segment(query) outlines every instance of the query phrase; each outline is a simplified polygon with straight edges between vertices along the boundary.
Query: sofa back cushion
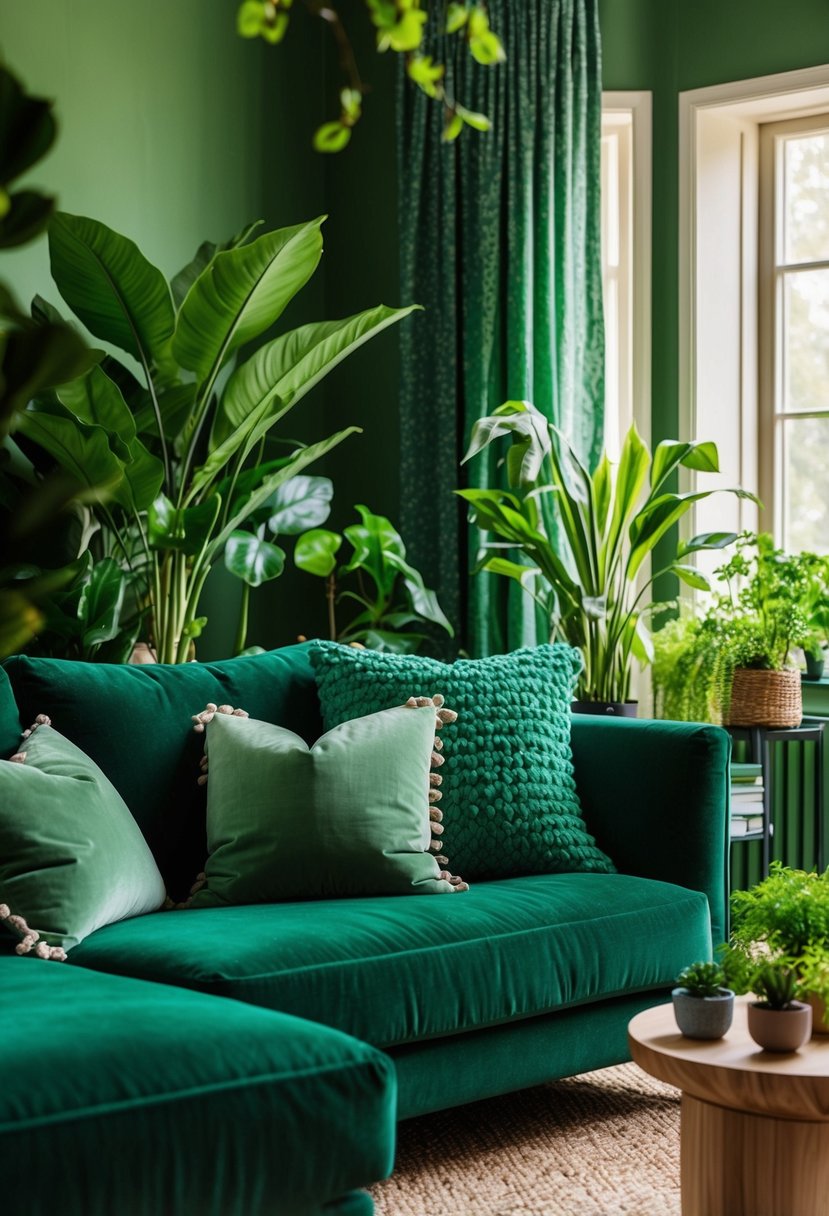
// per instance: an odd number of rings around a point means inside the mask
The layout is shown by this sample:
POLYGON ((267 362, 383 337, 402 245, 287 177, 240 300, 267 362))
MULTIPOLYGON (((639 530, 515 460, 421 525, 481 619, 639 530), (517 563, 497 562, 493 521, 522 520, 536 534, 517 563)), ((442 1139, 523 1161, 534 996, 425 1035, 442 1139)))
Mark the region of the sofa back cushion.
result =
POLYGON ((30 722, 41 712, 49 715, 55 727, 94 760, 119 792, 144 833, 172 897, 181 899, 204 864, 206 853, 204 789, 196 784, 201 741, 192 731, 191 714, 206 702, 242 704, 257 718, 290 728, 311 743, 322 731, 313 673, 303 644, 261 654, 212 663, 124 666, 16 656, 5 663, 22 720, 30 722))
POLYGON ((9 679, 4 669, 0 666, 0 759, 7 759, 18 750, 22 728, 14 696, 9 679))

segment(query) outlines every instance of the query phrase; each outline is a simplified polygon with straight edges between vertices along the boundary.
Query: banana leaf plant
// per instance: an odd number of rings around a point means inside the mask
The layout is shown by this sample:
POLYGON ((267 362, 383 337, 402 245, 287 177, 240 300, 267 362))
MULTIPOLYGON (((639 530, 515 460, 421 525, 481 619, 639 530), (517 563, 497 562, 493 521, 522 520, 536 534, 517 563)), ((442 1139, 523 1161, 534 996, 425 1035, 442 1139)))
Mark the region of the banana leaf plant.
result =
POLYGON ((440 607, 435 592, 425 586, 421 574, 407 562, 404 542, 388 518, 371 513, 364 505, 356 505, 362 522, 345 528, 342 534, 320 528, 311 528, 298 537, 294 551, 294 563, 300 569, 325 579, 330 639, 342 642, 358 642, 369 648, 395 653, 411 653, 419 650, 430 635, 422 630, 425 624, 436 625, 452 637, 454 633, 452 626, 440 607), (344 601, 357 604, 358 610, 345 626, 338 627, 336 607, 344 601), (345 539, 351 548, 351 557, 338 568, 336 558, 345 539))
POLYGON ((718 454, 714 442, 662 441, 651 454, 633 425, 626 435, 616 469, 605 453, 591 476, 561 432, 528 401, 510 401, 474 425, 464 463, 505 438, 510 441, 504 458, 508 489, 482 488, 456 491, 469 504, 471 521, 491 538, 484 543, 476 569, 516 580, 543 610, 552 640, 562 640, 581 650, 585 664, 575 696, 581 701, 620 702, 629 701, 634 664, 647 665, 653 657, 653 643, 645 624, 653 580, 669 572, 694 589, 710 590, 709 579, 689 561, 696 552, 724 548, 737 538, 733 532, 706 533, 676 544, 668 561, 660 570, 649 570, 647 563, 655 548, 697 502, 718 491, 757 501, 743 489, 678 493, 668 488, 673 474, 680 466, 701 473, 719 471, 718 454))
MULTIPOLYGON (((127 566, 137 548, 143 555, 147 639, 160 662, 185 662, 204 624, 199 605, 206 578, 230 541, 284 483, 359 429, 350 426, 276 460, 265 459, 265 444, 275 426, 324 376, 359 346, 413 311, 379 306, 343 320, 308 324, 269 339, 244 361, 237 359, 240 348, 266 334, 314 272, 322 254, 321 219, 255 236, 256 223, 223 245, 202 244, 193 260, 169 282, 130 240, 93 219, 58 212, 49 225, 50 268, 58 290, 75 315, 95 337, 130 357, 125 362, 109 353, 84 376, 38 396, 13 414, 13 430, 27 442, 39 445, 95 499, 98 518, 127 566)), ((47 318, 56 311, 40 302, 37 309, 47 318)))

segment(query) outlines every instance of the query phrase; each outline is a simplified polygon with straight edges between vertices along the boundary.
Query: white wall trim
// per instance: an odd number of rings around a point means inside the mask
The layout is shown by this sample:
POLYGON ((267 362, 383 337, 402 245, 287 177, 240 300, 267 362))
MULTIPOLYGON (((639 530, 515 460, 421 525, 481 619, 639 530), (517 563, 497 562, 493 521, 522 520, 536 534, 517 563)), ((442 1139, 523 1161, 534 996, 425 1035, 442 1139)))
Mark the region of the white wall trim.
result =
POLYGON ((610 91, 602 93, 602 108, 605 113, 622 112, 631 114, 633 137, 633 363, 632 373, 633 415, 638 431, 649 445, 651 438, 651 368, 652 353, 651 294, 652 270, 652 92, 641 91, 610 91))

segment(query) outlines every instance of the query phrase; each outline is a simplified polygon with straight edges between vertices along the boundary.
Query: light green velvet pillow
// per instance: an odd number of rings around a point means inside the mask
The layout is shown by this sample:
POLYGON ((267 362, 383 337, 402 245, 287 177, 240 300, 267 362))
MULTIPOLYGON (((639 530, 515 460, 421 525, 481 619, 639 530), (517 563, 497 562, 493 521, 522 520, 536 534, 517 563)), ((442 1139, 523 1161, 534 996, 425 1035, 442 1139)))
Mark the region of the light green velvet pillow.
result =
POLYGON ((18 938, 17 952, 60 959, 73 946, 101 926, 160 908, 165 898, 164 882, 141 832, 119 794, 94 762, 52 727, 42 714, 12 759, 0 761, 0 919, 18 938))
POLYGON ((311 748, 293 732, 211 704, 197 719, 197 728, 206 726, 206 745, 209 767, 207 811, 208 853, 203 885, 195 890, 187 905, 195 907, 365 895, 453 893, 467 888, 460 878, 443 869, 441 812, 436 805, 440 795, 442 755, 434 732, 456 715, 442 707, 442 698, 425 699, 346 723, 325 734, 311 748))

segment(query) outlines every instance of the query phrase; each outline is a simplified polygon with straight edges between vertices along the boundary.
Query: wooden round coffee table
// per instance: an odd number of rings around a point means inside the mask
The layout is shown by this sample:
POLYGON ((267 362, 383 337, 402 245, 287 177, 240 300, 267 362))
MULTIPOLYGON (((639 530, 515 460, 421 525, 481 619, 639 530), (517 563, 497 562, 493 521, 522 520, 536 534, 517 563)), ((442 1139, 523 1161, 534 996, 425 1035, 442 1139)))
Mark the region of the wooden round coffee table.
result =
POLYGON ((627 1032, 633 1060, 647 1073, 681 1089, 681 1191, 683 1216, 829 1216, 829 1036, 817 1037, 796 1053, 779 1054, 762 1051, 749 1036, 746 1023, 746 1006, 750 997, 736 1000, 733 1025, 724 1039, 713 1041, 690 1040, 679 1033, 670 1003, 644 1011, 632 1019, 627 1032))

